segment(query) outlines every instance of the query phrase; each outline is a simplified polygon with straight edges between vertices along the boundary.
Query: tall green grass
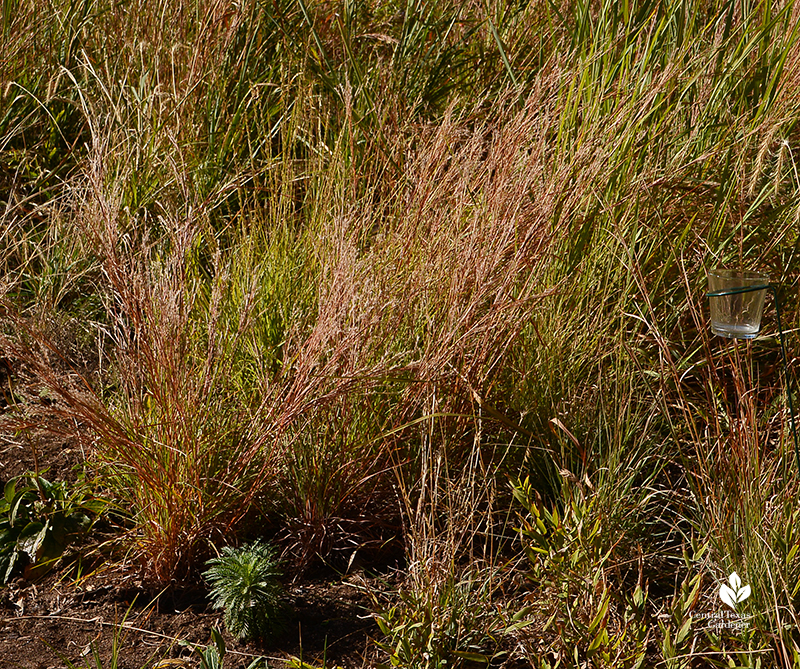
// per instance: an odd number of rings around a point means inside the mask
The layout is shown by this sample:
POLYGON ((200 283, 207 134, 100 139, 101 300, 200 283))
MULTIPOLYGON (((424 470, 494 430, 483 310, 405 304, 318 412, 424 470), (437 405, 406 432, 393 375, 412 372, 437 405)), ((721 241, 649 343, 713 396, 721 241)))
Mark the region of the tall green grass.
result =
POLYGON ((152 577, 162 582, 192 574, 214 544, 242 540, 260 518, 284 543, 300 570, 321 559, 344 569, 378 558, 398 530, 405 549, 405 580, 396 597, 376 595, 392 661, 406 667, 517 656, 536 666, 694 666, 697 662, 792 665, 800 652, 794 621, 798 567, 794 524, 797 489, 782 394, 795 375, 780 376, 770 316, 761 342, 735 347, 710 340, 706 324, 705 271, 716 264, 764 269, 780 284, 786 323, 796 325, 798 187, 798 9, 793 2, 382 2, 108 3, 100 0, 5 13, 0 110, 1 291, 18 330, 5 329, 3 348, 28 363, 62 400, 57 410, 74 421, 107 485, 133 512, 129 543, 152 577), (37 330, 55 310, 90 322, 112 366, 102 382, 75 379, 53 369, 55 343, 37 330), (734 569, 754 588, 747 634, 703 630, 698 614, 721 610, 716 591, 734 569), (456 623, 467 610, 474 624, 469 633, 456 623))

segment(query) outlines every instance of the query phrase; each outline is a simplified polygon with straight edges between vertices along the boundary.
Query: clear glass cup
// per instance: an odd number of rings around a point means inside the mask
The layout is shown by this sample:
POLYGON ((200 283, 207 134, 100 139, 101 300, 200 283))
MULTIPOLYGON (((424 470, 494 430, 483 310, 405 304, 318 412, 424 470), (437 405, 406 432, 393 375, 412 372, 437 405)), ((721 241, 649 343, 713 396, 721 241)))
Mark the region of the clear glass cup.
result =
POLYGON ((714 334, 728 338, 741 338, 748 339, 756 337, 760 330, 764 303, 769 281, 768 275, 762 272, 715 269, 708 273, 709 292, 726 291, 763 286, 761 289, 716 296, 710 296, 711 329, 714 334))

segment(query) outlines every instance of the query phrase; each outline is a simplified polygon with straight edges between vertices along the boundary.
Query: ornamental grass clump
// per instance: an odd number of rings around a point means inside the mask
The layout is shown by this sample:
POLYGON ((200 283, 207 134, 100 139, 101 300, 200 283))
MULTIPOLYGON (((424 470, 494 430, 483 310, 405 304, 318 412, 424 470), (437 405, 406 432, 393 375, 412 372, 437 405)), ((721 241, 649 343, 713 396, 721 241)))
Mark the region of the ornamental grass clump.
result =
POLYGON ((208 569, 203 575, 211 587, 211 600, 215 609, 224 609, 224 621, 229 632, 239 640, 271 639, 284 631, 289 609, 283 600, 283 589, 279 580, 281 573, 276 549, 271 545, 256 541, 255 543, 237 548, 227 546, 222 549, 221 555, 206 562, 208 569))

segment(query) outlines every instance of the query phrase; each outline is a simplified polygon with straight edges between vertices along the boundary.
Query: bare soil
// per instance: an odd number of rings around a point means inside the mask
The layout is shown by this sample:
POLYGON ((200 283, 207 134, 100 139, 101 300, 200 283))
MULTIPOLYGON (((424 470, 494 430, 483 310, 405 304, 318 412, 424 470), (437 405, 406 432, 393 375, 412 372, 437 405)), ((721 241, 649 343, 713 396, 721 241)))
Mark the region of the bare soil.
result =
MULTIPOLYGON (((0 666, 10 669, 61 669, 70 661, 78 667, 85 665, 97 669, 92 653, 96 650, 104 668, 137 669, 161 665, 165 667, 199 667, 197 656, 181 642, 208 645, 212 628, 224 630, 221 612, 211 611, 201 592, 166 593, 154 600, 131 580, 133 575, 113 570, 79 582, 66 581, 56 572, 35 583, 20 579, 6 587, 0 595, 0 666), (115 652, 119 656, 116 666, 111 662, 115 652), (164 659, 174 659, 180 662, 164 663, 164 659)), ((367 610, 364 592, 359 581, 332 581, 319 579, 287 587, 288 597, 294 607, 296 628, 280 642, 272 646, 240 643, 223 633, 228 651, 225 661, 226 669, 244 668, 257 656, 269 657, 271 666, 284 666, 293 655, 318 666, 327 660, 327 666, 358 667, 369 666, 374 650, 369 636, 376 630, 367 610)))

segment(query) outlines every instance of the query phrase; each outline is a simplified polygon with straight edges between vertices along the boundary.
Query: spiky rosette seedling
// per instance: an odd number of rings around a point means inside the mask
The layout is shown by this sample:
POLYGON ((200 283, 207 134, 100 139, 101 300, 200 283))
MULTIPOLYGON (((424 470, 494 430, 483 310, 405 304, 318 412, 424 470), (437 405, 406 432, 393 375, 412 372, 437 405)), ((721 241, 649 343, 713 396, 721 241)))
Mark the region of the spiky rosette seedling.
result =
POLYGON ((257 541, 251 545, 238 548, 224 547, 220 556, 207 561, 208 570, 202 574, 211 586, 210 597, 215 609, 224 609, 224 619, 228 631, 238 639, 267 639, 282 631, 287 617, 287 608, 282 599, 283 590, 279 580, 281 573, 276 549, 270 545, 257 541))

